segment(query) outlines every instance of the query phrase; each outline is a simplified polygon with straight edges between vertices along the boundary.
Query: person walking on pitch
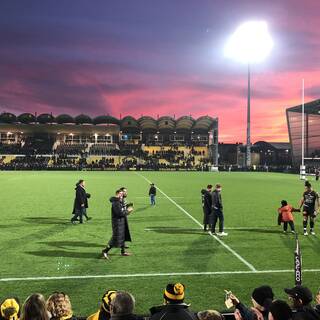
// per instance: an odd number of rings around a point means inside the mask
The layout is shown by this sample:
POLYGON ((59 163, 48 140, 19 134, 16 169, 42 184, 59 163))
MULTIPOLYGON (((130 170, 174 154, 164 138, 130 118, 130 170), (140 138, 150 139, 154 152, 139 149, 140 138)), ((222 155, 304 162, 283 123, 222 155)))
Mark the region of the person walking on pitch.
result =
POLYGON ((210 228, 213 222, 212 203, 212 185, 208 185, 207 188, 208 189, 203 189, 201 190, 202 200, 203 213, 204 215, 203 221, 204 231, 208 231, 207 228, 208 225, 210 228))

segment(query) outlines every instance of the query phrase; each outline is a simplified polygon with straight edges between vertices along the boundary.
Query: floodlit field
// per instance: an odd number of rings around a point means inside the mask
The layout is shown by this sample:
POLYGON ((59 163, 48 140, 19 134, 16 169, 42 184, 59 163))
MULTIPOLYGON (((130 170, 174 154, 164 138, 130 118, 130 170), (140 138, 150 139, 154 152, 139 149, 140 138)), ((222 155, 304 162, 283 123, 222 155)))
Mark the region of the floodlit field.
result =
MULTIPOLYGON (((282 288, 294 285, 293 267, 294 235, 284 235, 276 223, 278 203, 284 198, 296 207, 303 191, 303 183, 294 175, 255 173, 142 172, 138 174, 134 172, 0 172, 1 189, 0 208, 1 277, 0 284, 0 299, 8 295, 16 295, 23 300, 32 292, 41 292, 47 296, 54 291, 60 290, 71 295, 75 315, 87 315, 96 311, 102 295, 106 289, 120 289, 130 291, 137 298, 137 312, 147 312, 149 307, 162 303, 163 288, 169 281, 182 281, 187 287, 186 300, 196 310, 207 308, 224 309, 224 289, 230 289, 244 301, 249 302, 252 289, 257 285, 270 284, 279 298, 285 298, 282 288), (132 239, 129 251, 134 254, 130 257, 120 257, 118 248, 111 251, 111 261, 101 260, 101 251, 111 235, 110 207, 109 198, 120 186, 126 186, 129 192, 128 200, 135 203, 135 211, 129 218, 132 239), (214 184, 219 182, 223 185, 223 197, 227 237, 219 239, 203 232, 198 224, 202 222, 200 190, 209 183, 214 184), (82 225, 73 225, 69 222, 74 198, 74 185, 80 177, 86 180, 87 190, 91 195, 88 213, 94 219, 82 225), (150 207, 147 195, 149 186, 148 181, 154 182, 159 187, 156 207, 150 207)), ((303 256, 303 283, 315 291, 319 287, 320 259, 320 226, 316 224, 317 236, 299 237, 303 256)), ((295 214, 295 222, 300 235, 302 230, 302 214, 295 214)), ((320 187, 314 183, 315 189, 320 187)))

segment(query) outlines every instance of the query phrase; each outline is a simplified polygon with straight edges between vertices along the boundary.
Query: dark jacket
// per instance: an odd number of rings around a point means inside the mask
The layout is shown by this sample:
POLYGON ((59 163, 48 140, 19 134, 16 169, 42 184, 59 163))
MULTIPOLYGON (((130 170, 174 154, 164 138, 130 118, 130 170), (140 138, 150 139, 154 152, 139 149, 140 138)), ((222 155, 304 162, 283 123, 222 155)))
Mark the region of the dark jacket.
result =
POLYGON ((223 209, 222 202, 221 192, 219 192, 216 190, 215 189, 212 193, 212 209, 215 210, 221 210, 223 209))
POLYGON ((320 315, 317 312, 317 311, 310 306, 302 306, 302 307, 297 309, 295 313, 293 315, 293 320, 318 320, 320 319, 320 315))
POLYGON ((152 187, 150 187, 149 191, 149 195, 156 195, 156 189, 153 185, 152 187))
POLYGON ((130 315, 112 315, 110 319, 111 320, 142 320, 146 318, 132 314, 128 314, 130 315))
POLYGON ((73 209, 73 214, 75 213, 75 209, 80 210, 82 207, 83 209, 82 203, 83 205, 84 203, 84 208, 88 208, 88 200, 87 194, 84 188, 79 185, 77 185, 75 189, 76 192, 75 197, 73 209))
POLYGON ((128 212, 125 205, 122 204, 124 203, 120 200, 121 199, 116 197, 112 197, 111 196, 110 201, 112 204, 111 210, 112 220, 112 237, 109 243, 111 246, 116 247, 120 247, 124 246, 124 242, 127 241, 131 241, 131 239, 127 218, 128 212))
POLYGON ((197 319, 196 314, 189 310, 189 306, 187 304, 181 303, 183 304, 169 304, 157 307, 154 307, 150 309, 151 315, 150 320, 195 320, 197 319))
POLYGON ((202 197, 202 203, 203 211, 204 215, 203 224, 212 224, 213 222, 213 214, 211 214, 212 210, 212 197, 211 193, 207 190, 206 189, 202 189, 201 191, 202 197))
MULTIPOLYGON (((240 313, 243 320, 256 320, 256 314, 252 309, 247 307, 243 304, 240 301, 240 303, 236 305, 236 309, 238 309, 240 313)), ((268 319, 268 315, 269 311, 268 309, 264 311, 258 311, 263 317, 266 320, 268 319)))

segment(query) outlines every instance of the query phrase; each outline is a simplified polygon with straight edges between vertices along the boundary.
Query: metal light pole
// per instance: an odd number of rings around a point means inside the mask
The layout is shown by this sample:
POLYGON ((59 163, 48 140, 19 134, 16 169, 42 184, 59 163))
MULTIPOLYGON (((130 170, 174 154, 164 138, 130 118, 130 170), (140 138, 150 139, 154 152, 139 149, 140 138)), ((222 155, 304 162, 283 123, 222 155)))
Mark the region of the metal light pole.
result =
POLYGON ((248 64, 248 83, 247 102, 247 131, 246 150, 246 166, 248 169, 251 165, 251 111, 250 107, 251 97, 250 76, 251 76, 250 71, 250 64, 248 64))

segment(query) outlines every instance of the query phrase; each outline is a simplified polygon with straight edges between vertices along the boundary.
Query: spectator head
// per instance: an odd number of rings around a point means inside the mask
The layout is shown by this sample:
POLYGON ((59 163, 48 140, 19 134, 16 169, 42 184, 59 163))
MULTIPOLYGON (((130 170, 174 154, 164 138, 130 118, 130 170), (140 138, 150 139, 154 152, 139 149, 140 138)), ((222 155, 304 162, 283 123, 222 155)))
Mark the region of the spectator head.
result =
POLYGON ((133 313, 135 305, 135 300, 133 296, 130 293, 122 291, 117 291, 115 296, 113 300, 111 300, 110 305, 110 310, 111 316, 113 315, 122 316, 129 315, 133 313))
POLYGON ((197 318, 200 320, 224 320, 224 316, 217 311, 215 310, 204 310, 206 311, 201 311, 197 313, 197 318))
POLYGON ((154 187, 154 183, 151 183, 150 186, 154 187))
POLYGON ((283 207, 288 205, 288 204, 286 200, 282 200, 281 203, 282 208, 283 207))
POLYGON ((2 320, 19 320, 20 316, 20 307, 19 300, 16 298, 7 298, 2 302, 0 307, 1 311, 0 318, 2 320))
POLYGON ((46 303, 44 297, 40 294, 32 294, 32 295, 28 297, 24 303, 22 310, 22 315, 21 319, 24 320, 49 320, 48 311, 47 313, 46 307, 46 303))
POLYGON ((103 310, 109 314, 110 314, 110 307, 111 303, 114 299, 116 295, 116 291, 112 290, 109 290, 105 292, 102 298, 101 306, 101 310, 103 310))
POLYGON ((210 191, 211 191, 213 187, 210 183, 208 186, 207 184, 207 190, 210 191))
POLYGON ((254 289, 252 293, 252 300, 254 307, 262 311, 268 309, 271 304, 274 297, 274 295, 271 287, 269 286, 264 285, 254 289))
POLYGON ((69 296, 61 292, 54 292, 48 299, 46 304, 47 310, 51 315, 51 318, 58 319, 67 319, 72 317, 73 313, 71 304, 69 296))
POLYGON ((217 191, 221 191, 222 189, 222 185, 218 183, 219 184, 216 184, 215 188, 217 191))
POLYGON ((269 320, 288 320, 292 319, 292 311, 290 307, 285 301, 279 300, 274 300, 270 306, 269 310, 268 319, 269 320))
POLYGON ((169 283, 171 284, 168 284, 164 292, 164 294, 163 296, 166 304, 170 303, 175 304, 183 303, 185 295, 185 287, 184 285, 180 283, 174 283, 176 284, 169 283))
POLYGON ((309 305, 313 299, 311 291, 306 287, 298 285, 291 289, 284 289, 284 291, 288 294, 289 298, 292 302, 294 308, 305 306, 309 305))

